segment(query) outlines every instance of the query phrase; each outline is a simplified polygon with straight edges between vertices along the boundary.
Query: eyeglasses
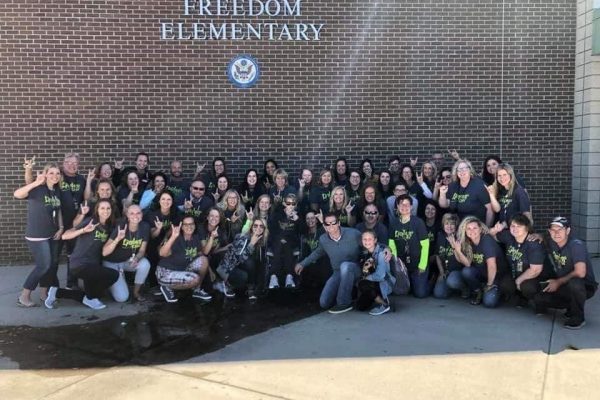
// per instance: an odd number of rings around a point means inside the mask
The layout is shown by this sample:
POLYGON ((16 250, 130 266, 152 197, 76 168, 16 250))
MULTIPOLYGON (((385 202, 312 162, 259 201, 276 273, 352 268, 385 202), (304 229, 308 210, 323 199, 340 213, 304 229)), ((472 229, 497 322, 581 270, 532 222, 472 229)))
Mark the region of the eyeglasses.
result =
POLYGON ((451 177, 451 175, 444 175, 443 174, 442 179, 450 179, 451 177))
POLYGON ((471 170, 468 168, 470 167, 461 167, 457 168, 458 173, 459 172, 463 172, 471 170))
POLYGON ((265 229, 265 226, 262 224, 255 224, 251 225, 255 228, 258 228, 265 229))
POLYGON ((367 215, 377 215, 378 213, 377 211, 367 212, 369 211, 364 211, 364 214, 367 215))
POLYGON ((338 222, 339 221, 336 221, 332 222, 324 222, 323 225, 326 226, 332 226, 337 224, 338 222))
POLYGON ((193 187, 192 185, 192 190, 204 191, 206 189, 203 187, 193 187))
POLYGON ((285 202, 285 205, 292 206, 296 205, 296 202, 285 202))
POLYGON ((195 226, 195 223, 183 223, 182 226, 185 227, 191 227, 195 226))

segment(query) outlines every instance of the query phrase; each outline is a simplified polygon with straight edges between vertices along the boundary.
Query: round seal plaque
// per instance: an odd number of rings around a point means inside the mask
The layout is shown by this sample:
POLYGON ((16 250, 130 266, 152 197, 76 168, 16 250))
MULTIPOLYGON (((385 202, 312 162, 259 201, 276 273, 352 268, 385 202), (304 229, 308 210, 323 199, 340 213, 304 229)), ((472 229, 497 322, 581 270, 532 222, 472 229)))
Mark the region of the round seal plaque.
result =
POLYGON ((236 86, 242 88, 248 88, 254 86, 260 77, 260 68, 258 62, 252 57, 248 55, 239 55, 230 61, 227 70, 228 77, 231 83, 236 86))

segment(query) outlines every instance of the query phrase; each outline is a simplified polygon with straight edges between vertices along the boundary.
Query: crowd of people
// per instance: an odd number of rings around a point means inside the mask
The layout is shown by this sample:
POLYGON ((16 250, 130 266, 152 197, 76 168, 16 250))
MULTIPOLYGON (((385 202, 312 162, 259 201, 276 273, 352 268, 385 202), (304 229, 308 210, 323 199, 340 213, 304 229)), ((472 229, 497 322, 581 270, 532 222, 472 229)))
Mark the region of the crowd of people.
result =
POLYGON ((404 163, 396 156, 390 157, 387 166, 377 171, 373 162, 366 158, 353 170, 344 157, 337 158, 331 167, 318 171, 305 167, 293 177, 273 159, 265 160, 262 171, 250 167, 238 186, 231 181, 225 159, 217 156, 209 167, 197 165, 191 180, 185 177, 181 161, 172 161, 168 171, 150 171, 148 153, 137 153, 134 166, 124 167, 124 160, 100 163, 84 177, 79 172, 79 156, 75 153, 66 154, 61 166, 51 162, 34 176, 35 156, 23 163, 25 185, 16 190, 13 197, 29 201, 25 237, 36 265, 26 280, 16 304, 23 307, 37 306, 31 294, 39 286, 41 300, 46 307, 55 308, 57 298, 70 298, 96 310, 106 307, 101 299, 109 291, 116 302, 143 301, 154 286, 168 303, 177 302, 184 290, 200 301, 210 301, 217 290, 227 297, 246 295, 251 301, 273 289, 294 289, 300 286, 321 288, 320 305, 335 315, 355 308, 378 316, 391 310, 390 295, 410 293, 417 298, 460 296, 473 304, 492 308, 503 302, 518 307, 532 307, 536 313, 545 313, 550 308, 566 309, 565 328, 578 329, 585 324, 584 304, 598 288, 585 243, 572 236, 568 219, 560 216, 549 222, 547 232, 534 234, 532 208, 524 181, 510 166, 494 155, 486 158, 480 173, 455 151, 449 151, 451 163, 443 152, 420 164, 416 158, 404 163), (64 246, 67 253, 67 279, 65 288, 60 288, 57 274, 60 254, 64 246))

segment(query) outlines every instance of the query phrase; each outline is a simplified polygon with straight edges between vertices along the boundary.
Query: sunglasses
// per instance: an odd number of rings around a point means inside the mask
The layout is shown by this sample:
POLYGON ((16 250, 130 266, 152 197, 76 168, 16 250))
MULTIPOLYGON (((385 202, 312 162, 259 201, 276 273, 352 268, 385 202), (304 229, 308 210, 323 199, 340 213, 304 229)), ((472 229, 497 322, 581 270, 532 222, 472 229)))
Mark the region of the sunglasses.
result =
POLYGON ((323 225, 326 226, 332 226, 337 224, 339 222, 337 221, 333 222, 324 222, 323 225))
POLYGON ((378 213, 377 211, 369 212, 365 211, 364 214, 367 215, 377 215, 378 213))
POLYGON ((285 205, 292 206, 296 205, 296 202, 285 202, 285 205))
POLYGON ((442 179, 450 179, 451 177, 451 175, 446 175, 442 176, 442 179))
POLYGON ((192 187, 192 190, 204 191, 206 189, 203 187, 192 187))
POLYGON ((255 224, 251 225, 255 228, 258 228, 265 229, 265 226, 261 224, 255 224))

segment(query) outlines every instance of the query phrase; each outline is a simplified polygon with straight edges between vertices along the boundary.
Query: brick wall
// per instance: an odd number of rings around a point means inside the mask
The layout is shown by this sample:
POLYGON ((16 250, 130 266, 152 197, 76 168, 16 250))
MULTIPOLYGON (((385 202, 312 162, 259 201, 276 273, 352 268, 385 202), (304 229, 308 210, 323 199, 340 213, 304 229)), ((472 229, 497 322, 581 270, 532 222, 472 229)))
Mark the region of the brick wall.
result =
POLYGON ((181 0, 150 0, 142 3, 123 0, 4 0, 0 5, 0 114, 1 138, 0 217, 3 221, 1 263, 27 262, 29 255, 23 241, 25 204, 12 199, 12 191, 22 183, 22 157, 37 154, 39 162, 58 161, 67 150, 80 151, 84 170, 101 160, 125 157, 131 164, 132 154, 141 149, 150 153, 152 168, 166 168, 170 159, 181 159, 189 173, 195 161, 209 161, 216 155, 225 156, 236 178, 249 166, 261 167, 265 157, 276 157, 281 166, 294 171, 303 163, 319 167, 344 154, 354 167, 364 155, 372 158, 380 168, 389 155, 426 157, 435 149, 458 148, 479 168, 486 154, 502 154, 527 181, 537 222, 547 220, 551 213, 570 213, 576 3, 565 0, 535 1, 459 0, 422 1, 396 0, 366 1, 346 0, 303 0, 301 16, 277 21, 326 23, 319 42, 256 41, 159 41, 159 21, 183 19, 181 0), (232 86, 226 76, 226 65, 236 54, 251 53, 262 65, 262 76, 257 86, 246 91, 232 86))

